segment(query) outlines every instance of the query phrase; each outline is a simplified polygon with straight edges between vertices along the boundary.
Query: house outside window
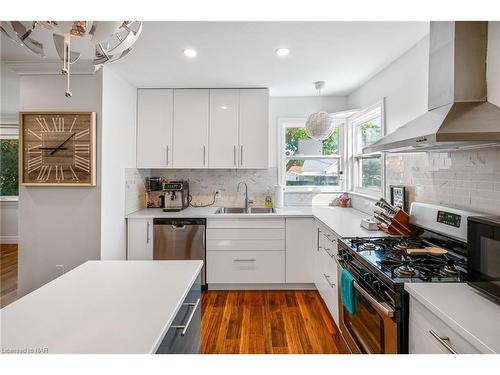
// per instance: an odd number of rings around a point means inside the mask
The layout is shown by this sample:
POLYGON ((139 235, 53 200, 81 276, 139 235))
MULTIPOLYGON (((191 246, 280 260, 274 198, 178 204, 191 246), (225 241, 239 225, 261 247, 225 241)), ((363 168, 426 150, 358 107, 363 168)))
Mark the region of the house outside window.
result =
POLYGON ((17 200, 19 190, 18 171, 19 161, 18 157, 19 151, 18 129, 17 125, 0 125, 0 200, 17 200))
POLYGON ((294 121, 284 122, 282 126, 283 131, 281 144, 282 154, 280 173, 281 184, 288 191, 314 190, 329 191, 339 191, 343 189, 343 163, 342 156, 343 128, 343 123, 337 122, 334 130, 330 136, 325 140, 319 142, 308 137, 305 127, 305 119, 294 119, 294 121))
POLYGON ((375 196, 382 196, 384 183, 384 156, 380 153, 375 153, 367 154, 363 153, 363 148, 379 140, 384 134, 384 120, 383 101, 373 106, 360 112, 350 120, 353 146, 353 182, 354 191, 375 196))

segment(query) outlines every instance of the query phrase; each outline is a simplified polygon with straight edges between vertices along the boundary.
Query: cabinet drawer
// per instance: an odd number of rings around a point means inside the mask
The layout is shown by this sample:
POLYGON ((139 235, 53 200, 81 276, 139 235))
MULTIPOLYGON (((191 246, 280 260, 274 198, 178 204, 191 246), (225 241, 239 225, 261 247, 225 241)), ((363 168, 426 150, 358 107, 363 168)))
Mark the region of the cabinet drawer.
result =
POLYGON ((201 351, 201 290, 200 275, 198 279, 190 290, 163 339, 157 350, 156 354, 199 354, 201 351))
POLYGON ((281 251, 209 251, 207 254, 207 283, 285 283, 285 252, 281 251))
POLYGON ((241 229, 237 228, 235 229, 211 229, 207 230, 206 236, 207 240, 285 240, 285 229, 241 229))
POLYGON ((285 219, 277 218, 222 218, 220 219, 211 219, 207 220, 207 229, 218 228, 259 228, 264 229, 281 228, 285 228, 285 219))
POLYGON ((460 354, 476 354, 481 352, 473 346, 460 335, 440 319, 417 300, 410 296, 409 333, 409 350, 411 354, 449 354, 452 352, 432 334, 431 331, 441 338, 448 338, 445 342, 451 349, 460 354))
POLYGON ((248 250, 257 251, 285 251, 285 240, 225 240, 221 239, 219 240, 207 240, 207 246, 206 244, 207 251, 250 251, 248 250))
POLYGON ((317 278, 318 282, 316 286, 336 324, 339 325, 338 296, 338 283, 337 266, 335 260, 324 250, 320 250, 318 255, 320 264, 317 270, 319 274, 317 278))

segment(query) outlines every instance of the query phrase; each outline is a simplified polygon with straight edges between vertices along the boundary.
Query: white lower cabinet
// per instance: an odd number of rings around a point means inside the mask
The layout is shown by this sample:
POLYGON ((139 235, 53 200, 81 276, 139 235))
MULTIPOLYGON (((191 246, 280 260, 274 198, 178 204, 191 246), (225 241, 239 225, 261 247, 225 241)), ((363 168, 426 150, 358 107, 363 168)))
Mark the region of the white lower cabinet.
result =
POLYGON ((315 222, 313 218, 286 218, 286 283, 314 283, 312 272, 313 270, 313 258, 316 247, 316 243, 315 222))
POLYGON ((430 310, 412 296, 410 296, 409 327, 409 354, 476 354, 481 352, 444 322, 430 310))
POLYGON ((127 219, 127 260, 153 260, 153 219, 127 219))
POLYGON ((279 218, 263 218, 233 219, 223 218, 221 219, 208 219, 207 224, 207 242, 206 246, 207 256, 207 284, 240 284, 285 283, 285 219, 279 218))
POLYGON ((207 251, 207 277, 208 283, 283 283, 285 279, 285 251, 207 251))
POLYGON ((338 279, 338 273, 337 264, 335 258, 337 255, 337 244, 338 236, 334 233, 321 225, 317 225, 316 229, 317 241, 317 247, 314 256, 314 264, 312 274, 313 279, 315 284, 329 311, 337 325, 339 324, 338 279))

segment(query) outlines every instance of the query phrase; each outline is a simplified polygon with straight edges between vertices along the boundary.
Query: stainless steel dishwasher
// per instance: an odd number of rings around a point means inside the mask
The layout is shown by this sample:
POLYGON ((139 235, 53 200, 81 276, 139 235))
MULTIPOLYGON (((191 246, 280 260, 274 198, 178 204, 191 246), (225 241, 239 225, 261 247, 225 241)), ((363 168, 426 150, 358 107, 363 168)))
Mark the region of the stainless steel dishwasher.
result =
POLYGON ((178 219, 156 218, 153 220, 154 232, 154 237, 153 260, 203 260, 204 264, 201 274, 201 281, 202 287, 206 287, 205 268, 206 251, 205 250, 205 235, 206 219, 178 219))

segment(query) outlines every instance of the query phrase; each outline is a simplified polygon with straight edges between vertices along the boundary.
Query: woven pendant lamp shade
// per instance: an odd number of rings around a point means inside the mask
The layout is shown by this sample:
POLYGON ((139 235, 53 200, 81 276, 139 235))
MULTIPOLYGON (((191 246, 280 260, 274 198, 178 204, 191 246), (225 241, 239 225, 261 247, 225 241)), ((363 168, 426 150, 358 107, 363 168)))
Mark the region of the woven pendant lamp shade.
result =
POLYGON ((305 125, 307 133, 309 137, 315 140, 324 140, 331 136, 333 132, 334 128, 333 123, 333 118, 326 112, 318 112, 310 115, 307 120, 305 125))

